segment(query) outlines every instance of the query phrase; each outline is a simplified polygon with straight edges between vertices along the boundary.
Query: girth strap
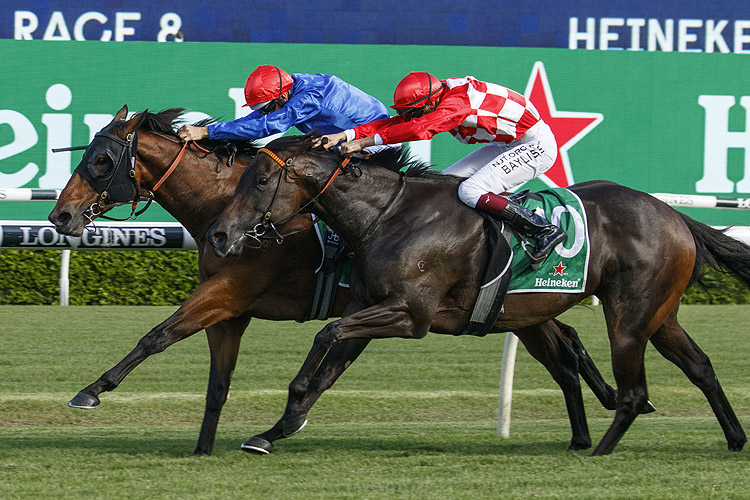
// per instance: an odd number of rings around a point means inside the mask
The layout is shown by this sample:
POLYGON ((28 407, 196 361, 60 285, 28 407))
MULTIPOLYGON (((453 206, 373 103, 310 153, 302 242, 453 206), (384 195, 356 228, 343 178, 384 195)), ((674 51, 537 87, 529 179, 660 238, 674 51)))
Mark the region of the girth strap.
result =
POLYGON ((328 228, 323 238, 323 261, 320 270, 317 274, 317 278, 311 313, 307 320, 317 319, 324 320, 329 318, 335 301, 337 287, 340 277, 343 263, 341 256, 344 250, 344 245, 341 239, 332 229, 328 228))

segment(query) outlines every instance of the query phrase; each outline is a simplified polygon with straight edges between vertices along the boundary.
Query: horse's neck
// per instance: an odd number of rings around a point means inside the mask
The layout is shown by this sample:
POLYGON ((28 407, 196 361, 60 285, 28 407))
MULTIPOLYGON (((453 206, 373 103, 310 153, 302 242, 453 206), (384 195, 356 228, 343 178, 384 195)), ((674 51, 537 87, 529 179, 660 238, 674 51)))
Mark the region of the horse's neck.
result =
MULTIPOLYGON (((195 237, 198 233, 203 231, 210 220, 219 214, 228 203, 234 191, 242 171, 242 161, 238 159, 232 167, 222 165, 219 169, 214 155, 197 155, 188 149, 179 164, 154 194, 154 199, 195 237)), ((182 145, 162 138, 158 143, 148 144, 145 148, 139 145, 139 153, 150 177, 144 183, 144 188, 151 189, 162 179, 179 153, 182 145)))
POLYGON ((333 183, 326 194, 319 201, 324 210, 319 214, 350 246, 357 247, 372 236, 374 232, 383 230, 383 223, 409 206, 409 186, 421 181, 420 179, 402 178, 396 173, 376 167, 370 167, 358 178, 344 177, 343 181, 337 185, 338 179, 333 183))

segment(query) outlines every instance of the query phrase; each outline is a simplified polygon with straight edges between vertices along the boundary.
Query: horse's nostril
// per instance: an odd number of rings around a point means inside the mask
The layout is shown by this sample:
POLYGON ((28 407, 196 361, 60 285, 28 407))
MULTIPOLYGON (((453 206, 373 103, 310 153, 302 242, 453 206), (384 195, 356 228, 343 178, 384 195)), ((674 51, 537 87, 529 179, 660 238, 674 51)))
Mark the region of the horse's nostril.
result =
POLYGON ((222 232, 215 232, 210 236, 215 245, 220 245, 227 241, 227 237, 226 233, 222 232))
POLYGON ((72 215, 68 212, 62 212, 58 218, 58 221, 63 225, 68 223, 72 219, 72 215))
POLYGON ((57 226, 64 226, 70 222, 72 218, 72 215, 66 211, 59 212, 61 213, 51 215, 49 218, 50 222, 51 222, 57 226))

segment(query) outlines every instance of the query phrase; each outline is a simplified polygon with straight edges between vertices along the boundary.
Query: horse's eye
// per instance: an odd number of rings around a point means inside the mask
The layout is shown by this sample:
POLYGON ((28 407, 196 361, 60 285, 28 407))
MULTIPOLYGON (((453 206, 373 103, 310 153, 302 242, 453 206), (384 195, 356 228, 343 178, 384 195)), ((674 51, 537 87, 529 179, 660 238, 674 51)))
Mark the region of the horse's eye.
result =
POLYGON ((93 163, 92 168, 92 173, 97 176, 105 175, 109 169, 111 165, 111 161, 107 155, 101 154, 96 157, 93 163))
POLYGON ((262 187, 267 185, 269 181, 268 177, 262 176, 260 178, 259 176, 257 183, 259 187, 262 187))

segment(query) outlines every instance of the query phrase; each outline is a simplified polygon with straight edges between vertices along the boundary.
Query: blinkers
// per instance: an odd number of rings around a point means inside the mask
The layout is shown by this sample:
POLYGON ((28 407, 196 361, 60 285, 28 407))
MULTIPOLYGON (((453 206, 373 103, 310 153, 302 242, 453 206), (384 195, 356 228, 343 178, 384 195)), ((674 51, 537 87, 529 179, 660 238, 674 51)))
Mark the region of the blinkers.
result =
POLYGON ((109 132, 112 126, 117 125, 113 123, 96 134, 94 140, 87 149, 75 171, 85 179, 100 196, 99 204, 118 204, 132 202, 138 198, 140 189, 135 176, 135 166, 137 146, 137 135, 135 131, 127 136, 126 141, 109 132))

